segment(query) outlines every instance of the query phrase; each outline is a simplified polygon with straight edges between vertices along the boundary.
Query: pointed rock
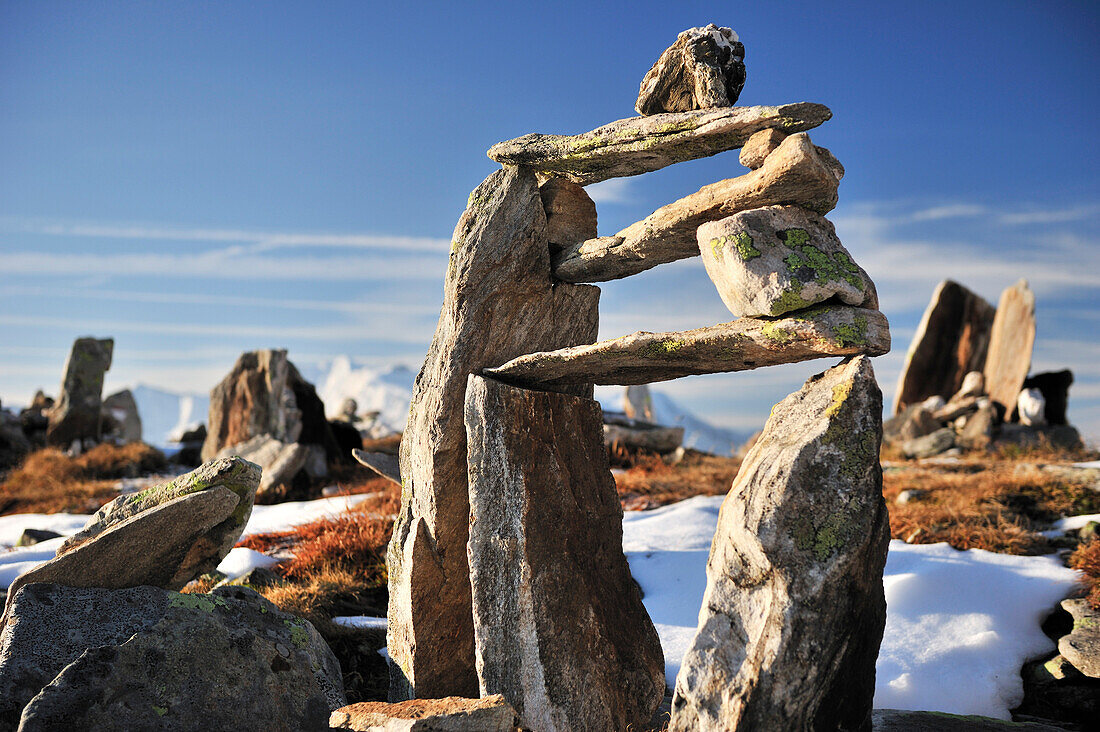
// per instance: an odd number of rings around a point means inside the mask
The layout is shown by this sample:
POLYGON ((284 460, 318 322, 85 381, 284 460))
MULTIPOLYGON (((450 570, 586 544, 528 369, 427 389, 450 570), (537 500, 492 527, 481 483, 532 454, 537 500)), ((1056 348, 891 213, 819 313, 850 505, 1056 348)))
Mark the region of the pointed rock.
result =
POLYGON ((120 445, 129 444, 142 441, 142 424, 137 405, 132 393, 128 388, 110 395, 103 400, 101 415, 101 431, 103 439, 108 440, 120 445))
POLYGON ((818 307, 774 319, 741 319, 714 326, 686 331, 658 333, 641 332, 591 345, 525 355, 497 367, 485 369, 484 374, 510 383, 547 387, 586 382, 621 385, 649 383, 698 374, 739 371, 824 357, 861 354, 882 355, 890 349, 889 325, 880 311, 831 305, 818 307))
POLYGON ((707 582, 698 629, 678 674, 672 705, 670 732, 748 729, 869 729, 877 654, 887 616, 882 579, 890 535, 878 457, 881 432, 881 396, 868 358, 859 357, 811 378, 802 389, 776 405, 757 444, 750 450, 721 509, 707 567, 707 582))
POLYGON ((691 28, 680 33, 675 43, 663 52, 642 80, 635 108, 641 115, 729 107, 736 103, 745 82, 744 48, 736 33, 729 29, 711 24, 705 27, 691 28))
POLYGON ((674 163, 706 157, 725 151, 740 148, 751 135, 763 129, 774 128, 790 134, 815 128, 831 118, 831 110, 820 104, 803 102, 778 106, 737 107, 662 114, 618 120, 586 133, 571 136, 539 134, 530 134, 494 145, 487 153, 490 158, 500 163, 526 166, 546 175, 567 178, 582 186, 617 177, 631 176, 661 169, 674 163))
POLYGON ((697 192, 660 208, 649 216, 619 232, 615 237, 602 237, 562 251, 554 258, 554 274, 558 279, 571 282, 593 282, 617 279, 644 271, 660 264, 699 255, 696 232, 701 225, 752 209, 783 204, 798 206, 824 215, 837 204, 837 188, 843 173, 827 159, 805 134, 795 134, 787 138, 765 161, 762 167, 745 175, 705 186, 697 192))
POLYGON ((46 438, 49 445, 67 448, 76 440, 99 440, 100 434, 101 404, 104 375, 111 365, 113 352, 113 339, 99 339, 85 337, 76 339, 66 362, 58 400, 48 413, 48 425, 46 438))
POLYGON ((465 422, 468 436, 470 511, 469 552, 478 674, 482 695, 500 693, 516 708, 522 727, 544 731, 637 729, 648 722, 664 695, 664 662, 660 642, 631 577, 622 548, 622 513, 603 440, 601 408, 593 400, 553 393, 528 391, 471 375, 466 393, 465 422))
POLYGON ((1002 293, 991 328, 988 352, 983 370, 987 393, 993 402, 1003 407, 1006 420, 1015 410, 1018 396, 1029 372, 1036 329, 1035 312, 1035 297, 1026 280, 1022 279, 1002 293))
MULTIPOLYGON (((468 207, 455 228, 441 316, 429 351, 415 384, 409 418, 400 449, 400 474, 403 480, 402 505, 387 554, 389 582, 388 651, 391 661, 391 702, 415 697, 477 696, 470 580, 466 554, 469 525, 466 443, 463 408, 468 375, 534 350, 560 348, 595 341, 598 328, 598 288, 555 283, 550 273, 546 217, 533 171, 509 167, 491 174, 470 196, 468 207)), ((574 393, 590 396, 591 384, 571 387, 574 393)))

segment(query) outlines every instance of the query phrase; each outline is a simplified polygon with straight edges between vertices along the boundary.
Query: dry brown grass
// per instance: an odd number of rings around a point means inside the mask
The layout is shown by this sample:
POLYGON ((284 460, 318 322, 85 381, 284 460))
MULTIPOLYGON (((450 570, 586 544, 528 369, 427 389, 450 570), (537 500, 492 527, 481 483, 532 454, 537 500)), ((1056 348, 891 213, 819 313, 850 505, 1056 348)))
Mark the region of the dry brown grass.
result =
POLYGON ((693 451, 689 451, 677 465, 669 465, 657 456, 639 458, 634 466, 615 476, 617 490, 625 510, 642 510, 656 507, 698 495, 723 495, 727 493, 740 466, 740 459, 714 456, 693 451))
POLYGON ((1087 598, 1092 608, 1100 610, 1100 539, 1095 538, 1087 543, 1080 545, 1069 558, 1069 566, 1082 572, 1084 576, 1083 583, 1087 591, 1087 598))

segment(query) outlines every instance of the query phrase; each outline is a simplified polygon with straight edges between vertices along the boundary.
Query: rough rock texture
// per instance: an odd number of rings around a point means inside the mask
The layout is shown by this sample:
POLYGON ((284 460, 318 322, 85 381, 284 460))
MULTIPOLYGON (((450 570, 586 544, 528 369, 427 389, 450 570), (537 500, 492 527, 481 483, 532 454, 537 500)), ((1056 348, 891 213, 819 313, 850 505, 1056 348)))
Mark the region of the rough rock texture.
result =
POLYGON ((48 413, 47 441, 49 445, 68 448, 74 440, 99 440, 102 390, 104 375, 111 365, 113 350, 113 339, 97 339, 90 337, 77 338, 66 362, 58 400, 48 413))
POLYGON ((876 660, 886 617, 882 578, 890 535, 878 456, 881 431, 881 397, 869 359, 859 357, 816 376, 774 408, 760 439, 749 453, 722 507, 707 567, 707 584, 697 634, 684 658, 674 693, 669 731, 776 729, 869 730, 876 660))
POLYGON ((1017 398, 1029 371, 1036 329, 1035 312, 1035 297, 1025 280, 1022 279, 1002 292, 992 324, 988 352, 983 370, 987 393, 993 401, 1002 407, 1007 419, 1015 409, 1017 398))
POLYGON ((1023 388, 1036 388, 1042 393, 1046 404, 1044 414, 1046 423, 1050 425, 1068 425, 1066 413, 1068 405, 1068 391, 1074 380, 1072 371, 1066 369, 1058 372, 1044 372, 1028 377, 1023 384, 1023 388))
POLYGON ((699 255, 696 231, 702 224, 719 220, 743 211, 779 204, 796 205, 824 215, 837 204, 837 188, 844 171, 840 166, 830 164, 831 154, 824 158, 806 134, 795 134, 787 138, 759 169, 744 175, 705 186, 697 192, 660 208, 641 221, 635 223, 611 237, 600 237, 561 251, 554 257, 554 275, 563 281, 578 282, 595 282, 622 278, 651 268, 659 264, 699 255))
MULTIPOLYGON (((594 342, 598 329, 598 288, 555 283, 550 274, 545 215, 533 171, 509 166, 489 176, 473 193, 455 231, 441 315, 428 355, 415 383, 409 418, 400 449, 400 473, 404 482, 401 507, 387 554, 390 593, 388 647, 391 663, 391 701, 414 697, 478 696, 467 553, 469 507, 463 406, 468 375, 528 352, 594 342)), ((591 385, 573 387, 575 394, 591 396, 591 385)))
POLYGON ((824 357, 861 354, 881 355, 890 349, 889 325, 881 311, 832 305, 820 306, 779 318, 769 319, 744 318, 718 325, 686 331, 658 333, 640 332, 590 345, 524 355, 497 367, 484 370, 486 375, 516 384, 547 386, 587 382, 624 385, 649 383, 696 374, 739 371, 824 357))
POLYGON ((342 707, 331 714, 329 722, 331 728, 366 732, 514 732, 515 711, 499 694, 480 699, 451 697, 427 700, 418 699, 392 704, 381 702, 362 702, 342 707))
POLYGON ((1073 617, 1073 628, 1071 632, 1060 639, 1058 643, 1058 649, 1061 655, 1081 673, 1092 678, 1100 678, 1100 611, 1093 610, 1085 599, 1066 599, 1060 605, 1073 617))
POLYGON ((194 548, 211 528, 226 520, 238 504, 239 498, 225 487, 219 487, 179 497, 115 524, 74 549, 33 567, 16 578, 9 589, 8 599, 0 626, 11 622, 11 600, 20 588, 31 583, 56 583, 76 587, 95 587, 118 589, 146 585, 179 589, 196 575, 181 573, 180 569, 192 556, 194 548))
POLYGON ((266 434, 260 434, 242 443, 225 447, 217 453, 214 459, 219 460, 234 458, 242 459, 258 466, 262 470, 257 493, 262 495, 276 486, 291 484, 295 476, 305 468, 311 452, 307 446, 296 442, 282 442, 266 434))
POLYGON ((626 386, 624 393, 623 409, 626 416, 631 419, 642 420, 646 422, 655 423, 653 403, 648 385, 644 384, 626 386))
POLYGON ((671 452, 680 447, 683 441, 684 427, 665 427, 656 425, 636 426, 627 426, 616 424, 604 424, 603 429, 605 443, 611 447, 619 447, 629 449, 638 449, 663 454, 671 452))
POLYGON ((912 404, 901 413, 886 421, 883 426, 883 440, 890 443, 906 442, 932 433, 941 428, 940 422, 934 418, 933 414, 921 404, 912 404))
POLYGON ((794 206, 770 206, 739 213, 721 220, 701 225, 697 231, 697 243, 707 272, 729 310, 737 317, 777 316, 833 299, 849 305, 878 309, 878 300, 874 283, 842 245, 831 222, 819 215, 794 206))
POLYGON ((675 163, 696 159, 739 148, 755 133, 763 129, 775 128, 789 134, 813 129, 831 118, 831 110, 820 104, 803 102, 778 106, 741 107, 662 114, 618 120, 591 131, 573 136, 530 134, 494 145, 487 153, 490 158, 501 163, 527 166, 542 174, 567 178, 581 185, 658 170, 675 163))
POLYGON ((551 178, 539 185, 539 192, 547 219, 547 237, 552 254, 565 248, 574 246, 586 240, 597 236, 597 213, 595 204, 582 187, 568 180, 561 178, 551 178))
POLYGON ((735 104, 745 83, 744 47, 736 33, 729 29, 710 24, 704 28, 691 28, 680 33, 675 43, 664 51, 642 80, 635 109, 641 115, 730 107, 735 104))
POLYGON ((324 729, 330 712, 346 704, 338 660, 309 622, 282 612, 252 591, 237 587, 207 595, 182 595, 150 587, 115 590, 36 584, 25 587, 14 598, 13 613, 18 622, 9 623, 0 637, 0 727, 13 730, 22 710, 22 730, 95 729, 167 729, 190 730, 233 729, 307 730, 324 729))
POLYGON ((358 449, 351 452, 357 462, 369 468, 377 474, 390 480, 398 485, 402 484, 400 473, 400 467, 398 457, 391 454, 379 452, 366 452, 358 449))
POLYGON ((774 128, 769 128, 753 134, 744 144, 739 154, 739 162, 746 167, 755 170, 762 166, 765 160, 783 141, 787 137, 786 133, 774 128))
POLYGON ((622 514, 603 441, 601 409, 596 401, 572 396, 519 389, 472 375, 466 391, 465 420, 468 437, 470 516, 469 555, 478 674, 482 695, 500 693, 515 707, 523 727, 544 731, 637 729, 649 721, 664 695, 664 661, 661 646, 622 552, 622 514))
POLYGON ((115 393, 105 398, 102 403, 101 424, 101 432, 104 439, 109 439, 118 444, 128 444, 142 441, 142 424, 136 403, 130 390, 126 389, 115 393))
POLYGON ((963 286, 950 280, 944 280, 936 288, 911 343, 900 378, 892 412, 899 413, 906 407, 934 395, 947 399, 960 390, 964 376, 971 371, 981 371, 985 362, 995 309, 986 301, 963 286))
POLYGON ((956 440, 955 432, 950 427, 945 427, 923 436, 906 441, 901 446, 901 450, 906 457, 919 459, 938 455, 955 446, 956 440))
POLYGON ((1008 721, 973 715, 957 715, 940 712, 914 711, 886 709, 874 709, 872 715, 874 732, 1058 732, 1063 728, 1037 723, 1008 721))

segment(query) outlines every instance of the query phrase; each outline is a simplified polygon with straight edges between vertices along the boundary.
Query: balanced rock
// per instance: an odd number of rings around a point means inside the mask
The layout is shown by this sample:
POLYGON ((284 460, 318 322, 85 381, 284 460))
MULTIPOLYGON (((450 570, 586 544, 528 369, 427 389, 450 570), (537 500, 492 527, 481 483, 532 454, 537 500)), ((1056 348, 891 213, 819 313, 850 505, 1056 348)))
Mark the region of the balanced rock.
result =
POLYGON ((329 722, 330 728, 352 730, 360 732, 511 732, 515 730, 515 710, 498 694, 479 699, 452 697, 437 699, 415 699, 399 703, 361 702, 342 707, 331 714, 329 722))
POLYGON ((988 352, 983 370, 986 383, 986 390, 991 399, 1002 407, 1006 418, 1012 414, 1016 406, 1016 401, 1029 372, 1036 329, 1035 314, 1035 298, 1026 281, 1022 279, 1002 293, 991 328, 988 352))
POLYGON ((346 704, 339 663, 310 622, 282 612, 251 590, 234 588, 209 595, 183 595, 147 586, 119 590, 80 588, 38 583, 19 589, 12 605, 14 619, 0 636, 0 726, 24 731, 70 729, 157 729, 196 730, 225 729, 306 730, 325 729, 330 712, 346 704))
POLYGON ((821 154, 824 149, 812 145, 807 134, 795 134, 788 137, 765 161, 762 167, 745 175, 705 186, 697 192, 660 208, 641 221, 635 223, 611 237, 600 237, 561 251, 554 257, 554 273, 557 278, 572 282, 593 282, 617 279, 644 271, 660 264, 700 255, 695 231, 702 225, 748 210, 779 204, 795 205, 824 215, 837 204, 837 189, 844 170, 821 154))
POLYGON ((100 434, 100 421, 102 390, 105 372, 111 367, 113 348, 113 339, 99 339, 85 337, 75 340, 65 366, 65 371, 58 400, 48 413, 47 441, 49 445, 68 448, 74 441, 87 439, 98 441, 100 434))
POLYGON ((755 170, 762 166, 765 160, 782 142, 788 136, 783 132, 774 128, 769 128, 755 133, 746 141, 739 154, 739 162, 746 167, 755 170))
POLYGON ((700 226, 697 231, 698 246, 707 272, 729 310, 737 317, 778 316, 832 299, 854 306, 877 309, 878 299, 873 282, 855 262, 841 243, 831 222, 819 215, 794 206, 770 206, 742 212, 721 220, 700 226))
POLYGON ((1056 372, 1045 372, 1028 377, 1022 386, 1026 389, 1036 388, 1042 395, 1045 401, 1044 418, 1046 423, 1050 425, 1063 425, 1067 424, 1068 391, 1074 380, 1073 374, 1069 369, 1056 372))
POLYGON ((882 578, 890 536, 878 456, 881 433, 881 397, 869 359, 858 357, 811 378, 802 389, 776 405, 762 435, 746 458, 722 507, 707 566, 707 583, 697 632, 684 658, 673 696, 670 731, 754 729, 868 729, 875 684, 875 661, 887 617, 882 578))
POLYGON ((102 405, 101 430, 103 437, 119 444, 130 444, 142 441, 142 424, 136 402, 131 391, 127 389, 110 395, 103 400, 102 405))
POLYGON ((831 356, 843 356, 860 354, 881 355, 890 349, 889 324, 880 311, 836 305, 824 305, 777 318, 744 318, 713 326, 686 331, 657 333, 641 332, 598 343, 524 355, 497 367, 485 369, 484 374, 518 385, 536 385, 542 388, 589 382, 620 385, 650 383, 698 374, 740 371, 831 356))
POLYGON ((1061 605, 1073 618, 1073 630, 1058 641, 1059 653, 1070 662, 1081 673, 1092 678, 1100 678, 1100 611, 1093 610, 1086 599, 1068 599, 1062 601, 1061 605))
MULTIPOLYGON (((463 414, 467 376, 526 353, 594 342, 598 329, 598 288, 557 283, 551 278, 545 214, 533 171, 509 166, 490 175, 470 196, 469 205, 456 226, 439 322, 424 364, 416 380, 407 427, 400 448, 400 474, 405 486, 387 557, 389 581, 388 650, 391 662, 391 702, 414 697, 478 696, 470 583, 466 551, 469 528, 466 435, 463 414)), ((591 396, 591 384, 568 387, 574 394, 591 396)))
POLYGON ((568 180, 561 178, 550 178, 538 186, 547 220, 547 237, 552 254, 565 248, 574 246, 586 240, 597 236, 597 213, 595 204, 582 187, 568 180))
POLYGON ((710 24, 704 28, 691 28, 680 33, 675 43, 664 51, 642 80, 635 108, 640 115, 729 107, 736 103, 745 82, 744 48, 736 33, 729 29, 710 24))
POLYGON ((985 363, 995 310, 989 303, 963 286, 950 280, 945 280, 938 285, 924 314, 908 350, 895 397, 893 412, 897 414, 910 404, 918 403, 931 396, 938 395, 946 400, 959 391, 966 373, 982 370, 985 363))
POLYGON ((470 516, 469 556, 478 675, 482 695, 500 693, 516 708, 522 727, 544 731, 637 729, 649 721, 665 693, 662 647, 622 553, 622 513, 603 440, 601 409, 596 401, 567 395, 523 390, 471 375, 466 392, 465 421, 468 437, 470 516))
POLYGON ((985 395, 985 382, 983 373, 980 371, 971 371, 966 374, 958 391, 953 395, 949 401, 953 402, 970 397, 979 397, 985 395))
POLYGON ((741 147, 752 134, 766 128, 776 128, 789 134, 813 129, 831 118, 831 112, 825 105, 805 102, 778 106, 732 107, 716 110, 701 110, 630 118, 613 122, 586 133, 571 136, 538 134, 530 134, 494 145, 488 152, 489 158, 504 164, 521 165, 548 176, 564 177, 582 186, 616 177, 632 176, 661 169, 675 163, 701 158, 741 147))

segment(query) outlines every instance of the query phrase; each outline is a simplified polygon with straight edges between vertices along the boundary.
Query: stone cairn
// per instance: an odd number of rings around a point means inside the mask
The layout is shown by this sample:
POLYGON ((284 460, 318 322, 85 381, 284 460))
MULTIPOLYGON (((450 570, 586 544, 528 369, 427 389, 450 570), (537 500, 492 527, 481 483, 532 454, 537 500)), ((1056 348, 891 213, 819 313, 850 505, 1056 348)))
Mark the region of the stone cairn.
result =
POLYGON ((662 649, 621 550, 621 512, 611 476, 593 384, 629 385, 841 355, 845 360, 778 404, 722 507, 698 632, 676 684, 670 729, 868 729, 876 656, 886 617, 881 578, 889 536, 878 459, 882 401, 868 358, 889 350, 889 331, 870 278, 847 253, 824 215, 835 206, 843 168, 828 150, 814 145, 805 132, 832 117, 820 103, 734 107, 744 81, 744 48, 731 30, 712 26, 684 31, 644 77, 635 116, 574 136, 531 134, 492 146, 487 155, 503 165, 474 190, 454 233, 441 317, 415 388, 400 455, 402 504, 388 553, 391 699, 504 696, 525 728, 537 730, 645 729, 665 693, 662 649), (681 332, 637 333, 596 344, 599 290, 590 283, 620 278, 698 254, 736 321, 681 332), (612 236, 597 236, 595 206, 582 186, 616 177, 631 176, 738 148, 749 173, 703 187, 612 236))

